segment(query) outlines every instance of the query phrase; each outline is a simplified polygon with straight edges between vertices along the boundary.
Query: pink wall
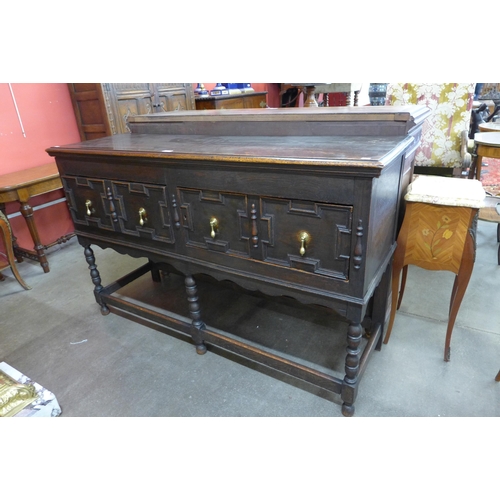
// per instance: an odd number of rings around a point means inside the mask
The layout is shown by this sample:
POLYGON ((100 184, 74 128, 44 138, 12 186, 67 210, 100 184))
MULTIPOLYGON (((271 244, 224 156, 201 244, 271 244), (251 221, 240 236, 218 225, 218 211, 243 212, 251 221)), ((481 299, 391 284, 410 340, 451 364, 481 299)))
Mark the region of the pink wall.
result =
MULTIPOLYGON (((65 83, 12 83, 11 87, 14 95, 24 131, 24 136, 9 85, 5 83, 0 83, 0 174, 10 173, 52 162, 53 158, 49 157, 45 151, 47 147, 71 143, 80 141, 68 88, 65 83)), ((63 202, 34 212, 34 216, 42 243, 46 245, 74 229, 66 204, 63 202)), ((11 226, 21 246, 32 249, 33 245, 22 215, 10 218, 11 226)), ((44 203, 64 197, 63 190, 31 198, 31 205, 35 207, 44 203)), ((19 211, 19 203, 7 203, 6 210, 8 215, 19 211)), ((5 259, 0 254, 0 267, 4 267, 5 259)), ((4 253, 3 247, 0 252, 4 253)))
POLYGON ((68 88, 66 84, 37 84, 31 83, 11 84, 26 136, 23 136, 15 106, 7 83, 0 83, 0 174, 9 173, 44 164, 54 160, 45 153, 46 148, 55 145, 80 141, 68 88))

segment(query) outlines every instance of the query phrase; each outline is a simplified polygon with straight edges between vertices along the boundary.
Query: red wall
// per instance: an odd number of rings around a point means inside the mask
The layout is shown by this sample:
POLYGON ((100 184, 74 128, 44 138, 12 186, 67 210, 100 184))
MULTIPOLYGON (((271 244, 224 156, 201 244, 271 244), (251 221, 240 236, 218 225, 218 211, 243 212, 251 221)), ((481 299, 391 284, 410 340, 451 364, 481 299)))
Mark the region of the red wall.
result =
MULTIPOLYGON (((11 85, 24 131, 24 136, 9 85, 5 83, 0 83, 0 174, 10 173, 52 162, 53 158, 49 157, 45 151, 47 147, 66 144, 80 141, 78 130, 67 85, 63 83, 12 83, 11 85)), ((73 231, 73 225, 65 202, 33 212, 42 243, 47 245, 63 235, 73 231)), ((21 246, 32 249, 33 244, 22 216, 10 218, 11 226, 21 246)), ((64 193, 60 191, 31 198, 31 205, 35 207, 49 201, 63 197, 64 193)), ((7 215, 19 211, 19 203, 8 203, 6 209, 7 215)), ((0 254, 0 267, 5 267, 5 258, 0 254)), ((0 252, 5 253, 2 246, 0 252)))

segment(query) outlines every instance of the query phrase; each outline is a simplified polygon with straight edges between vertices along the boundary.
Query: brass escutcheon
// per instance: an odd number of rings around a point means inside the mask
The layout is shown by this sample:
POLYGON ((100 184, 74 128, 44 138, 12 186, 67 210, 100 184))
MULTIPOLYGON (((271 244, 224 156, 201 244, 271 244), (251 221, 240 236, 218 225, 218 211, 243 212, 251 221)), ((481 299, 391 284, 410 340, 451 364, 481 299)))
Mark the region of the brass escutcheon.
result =
POLYGON ((91 216, 92 212, 91 207, 92 207, 92 203, 91 200, 86 200, 85 203, 87 216, 91 216))

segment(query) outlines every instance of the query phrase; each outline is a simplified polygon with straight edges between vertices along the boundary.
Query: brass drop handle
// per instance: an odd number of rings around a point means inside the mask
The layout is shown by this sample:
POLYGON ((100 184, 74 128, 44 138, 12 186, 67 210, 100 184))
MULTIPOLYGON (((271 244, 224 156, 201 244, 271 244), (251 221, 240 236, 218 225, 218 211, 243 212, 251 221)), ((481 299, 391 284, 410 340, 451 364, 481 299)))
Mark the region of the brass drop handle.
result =
POLYGON ((308 243, 310 239, 310 237, 308 233, 306 232, 301 232, 300 235, 301 247, 299 252, 301 256, 304 256, 306 252, 306 243, 308 243))
POLYGON ((214 239, 215 239, 216 233, 216 231, 218 227, 218 222, 216 218, 214 217, 213 216, 210 220, 210 224, 211 230, 210 236, 214 239))
POLYGON ((144 208, 140 208, 138 212, 139 214, 139 222, 141 226, 144 226, 147 221, 147 214, 145 209, 144 208))
POLYGON ((92 212, 91 210, 92 204, 91 200, 86 200, 85 203, 87 216, 91 216, 92 212))

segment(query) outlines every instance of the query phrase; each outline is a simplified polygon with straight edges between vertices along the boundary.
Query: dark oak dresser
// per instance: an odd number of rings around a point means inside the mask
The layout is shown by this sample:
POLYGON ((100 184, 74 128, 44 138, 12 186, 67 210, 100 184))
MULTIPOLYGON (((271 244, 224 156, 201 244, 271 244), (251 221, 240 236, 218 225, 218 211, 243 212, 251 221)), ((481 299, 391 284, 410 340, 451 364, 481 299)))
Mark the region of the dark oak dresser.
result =
POLYGON ((190 338, 201 355, 211 344, 341 396, 343 415, 353 416, 358 386, 371 353, 380 347, 387 314, 391 262, 402 209, 401 200, 412 173, 412 164, 422 125, 429 112, 424 106, 388 107, 371 108, 302 108, 190 111, 129 117, 130 132, 75 144, 48 148, 47 152, 56 159, 80 244, 83 246, 100 312, 126 311, 146 322, 162 325, 190 338), (346 330, 331 333, 345 338, 342 373, 332 374, 275 354, 204 322, 203 302, 198 298, 197 279, 198 275, 207 275, 218 284, 228 281, 246 289, 274 297, 285 296, 311 307, 325 306, 345 319, 346 330), (165 271, 183 276, 188 313, 184 318, 168 310, 168 302, 162 311, 127 301, 118 293, 121 288, 150 272, 152 282, 169 279, 165 271), (125 277, 104 287, 91 245, 146 259, 147 263, 125 277))

